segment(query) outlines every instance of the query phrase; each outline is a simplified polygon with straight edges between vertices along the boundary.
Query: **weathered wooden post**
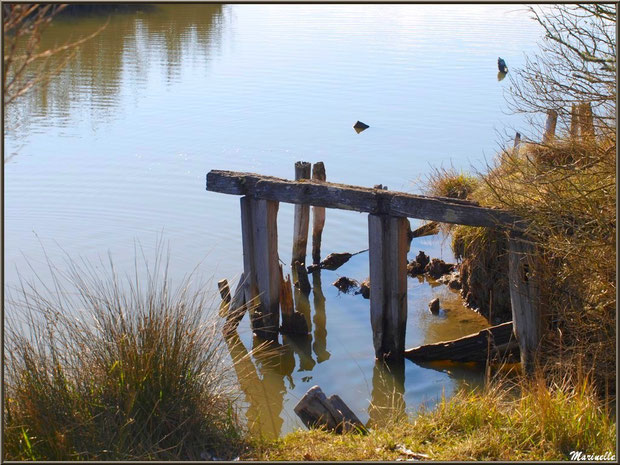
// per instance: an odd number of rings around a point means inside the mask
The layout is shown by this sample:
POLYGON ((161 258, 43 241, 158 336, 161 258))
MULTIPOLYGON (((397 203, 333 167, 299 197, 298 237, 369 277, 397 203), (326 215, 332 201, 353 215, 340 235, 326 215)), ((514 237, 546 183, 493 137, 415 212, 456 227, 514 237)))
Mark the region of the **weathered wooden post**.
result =
MULTIPOLYGON (((293 241, 292 264, 296 261, 302 263, 306 263, 306 253, 309 223, 309 218, 310 206, 306 204, 296 204, 294 210, 294 228, 293 241)), ((311 172, 311 163, 299 161, 295 163, 295 180, 309 179, 311 172)))
POLYGON ((590 102, 580 104, 579 114, 580 114, 581 137, 586 140, 593 138, 595 133, 594 130, 593 114, 591 104, 590 102))
POLYGON ((509 239, 509 283, 513 322, 513 329, 519 345, 521 362, 526 373, 530 374, 534 371, 536 353, 541 337, 542 316, 538 306, 539 302, 539 290, 535 266, 535 256, 536 250, 535 246, 524 238, 512 233, 509 239))
POLYGON ((376 357, 382 360, 402 360, 404 353, 405 335, 407 315, 407 278, 406 269, 407 261, 406 257, 409 245, 408 236, 409 223, 408 218, 369 214, 369 259, 371 288, 370 299, 371 324, 373 332, 373 341, 376 357))
POLYGON ((570 137, 574 139, 578 136, 579 126, 579 108, 576 104, 572 104, 571 109, 570 135, 570 137))
MULTIPOLYGON (((313 216, 312 250, 313 264, 319 264, 321 260, 320 250, 321 246, 322 232, 324 227, 326 214, 324 207, 312 206, 313 216)), ((318 162, 313 165, 312 172, 312 179, 316 181, 326 181, 326 176, 325 167, 323 162, 318 162)))
POLYGON ((518 132, 516 132, 514 142, 514 149, 517 150, 518 150, 521 140, 521 134, 518 132))
POLYGON ((547 111, 547 118, 542 143, 550 143, 554 139, 557 122, 558 115, 557 111, 551 109, 547 111))
POLYGON ((277 222, 278 202, 243 196, 241 200, 241 215, 244 269, 244 275, 246 282, 244 289, 246 302, 250 309, 252 328, 256 335, 262 338, 270 340, 277 340, 279 321, 279 307, 280 281, 279 260, 277 248, 277 222))

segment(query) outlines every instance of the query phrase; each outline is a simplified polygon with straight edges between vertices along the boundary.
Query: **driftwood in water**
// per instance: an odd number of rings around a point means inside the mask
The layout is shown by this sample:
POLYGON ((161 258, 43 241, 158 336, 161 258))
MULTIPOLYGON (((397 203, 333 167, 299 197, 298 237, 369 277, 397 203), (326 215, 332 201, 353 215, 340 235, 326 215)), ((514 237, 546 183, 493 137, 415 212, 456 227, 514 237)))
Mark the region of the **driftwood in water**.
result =
POLYGON ((317 265, 314 264, 309 266, 307 270, 310 273, 315 271, 318 269, 324 269, 332 271, 337 269, 344 264, 348 262, 351 257, 367 251, 369 249, 365 249, 355 253, 333 253, 329 254, 326 258, 317 265))
POLYGON ((299 416, 303 423, 309 428, 318 428, 323 427, 329 431, 332 431, 340 434, 346 432, 367 432, 366 428, 359 419, 344 402, 338 395, 332 395, 328 399, 319 386, 316 385, 309 389, 299 402, 294 408, 295 413, 299 416))
POLYGON ((308 334, 308 327, 304 315, 294 310, 294 303, 292 287, 290 277, 288 274, 285 280, 282 276, 282 267, 280 267, 281 279, 282 279, 280 289, 280 305, 282 317, 282 324, 280 331, 287 334, 308 334))
MULTIPOLYGON (((296 204, 294 210, 294 224, 293 243, 292 262, 299 261, 303 263, 306 261, 306 254, 309 222, 310 206, 303 204, 296 204)), ((295 181, 310 179, 311 169, 311 163, 299 161, 295 163, 295 181)))
POLYGON ((247 309, 245 297, 245 281, 244 274, 241 274, 236 290, 228 306, 228 310, 226 316, 226 323, 224 324, 223 331, 225 335, 229 334, 234 331, 235 331, 239 323, 243 317, 247 309))
POLYGON ((303 263, 298 262, 300 261, 295 261, 293 265, 295 270, 297 274, 297 285, 301 292, 308 296, 311 290, 311 287, 306 269, 303 263))
POLYGON ((410 240, 414 238, 437 234, 439 231, 439 222, 432 221, 420 227, 413 231, 409 231, 409 238, 410 240))
MULTIPOLYGON (((326 218, 325 207, 314 206, 312 207, 313 219, 312 246, 312 258, 313 264, 318 264, 320 261, 320 253, 322 234, 326 218)), ((319 182, 326 181, 326 174, 325 167, 323 162, 316 162, 312 168, 312 180, 319 182)))
POLYGON ((415 361, 449 360, 459 362, 485 362, 487 359, 487 352, 489 345, 489 336, 491 339, 492 354, 498 352, 498 348, 507 348, 513 337, 513 329, 512 320, 483 330, 477 333, 459 338, 454 340, 425 345, 411 349, 405 350, 405 357, 415 361))

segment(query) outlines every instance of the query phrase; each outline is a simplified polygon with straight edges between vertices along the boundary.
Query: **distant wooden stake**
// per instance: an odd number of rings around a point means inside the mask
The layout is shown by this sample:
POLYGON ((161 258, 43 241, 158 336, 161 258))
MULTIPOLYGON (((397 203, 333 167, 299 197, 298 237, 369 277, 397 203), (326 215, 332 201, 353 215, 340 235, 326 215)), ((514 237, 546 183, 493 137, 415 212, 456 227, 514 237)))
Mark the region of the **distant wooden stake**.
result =
POLYGON ((514 143, 514 148, 515 150, 518 149, 521 141, 521 134, 518 132, 517 131, 515 136, 514 143))
MULTIPOLYGON (((294 210, 294 226, 293 243, 292 262, 298 261, 305 264, 309 224, 309 218, 310 206, 306 204, 296 204, 294 210)), ((299 161, 295 163, 295 180, 309 179, 311 172, 311 163, 299 161)))
POLYGON ((535 358, 541 335, 541 314, 538 307, 539 297, 539 291, 534 260, 535 246, 523 239, 512 235, 509 240, 509 283, 514 331, 519 345, 522 365, 526 373, 533 374, 535 366, 535 358))
POLYGON ((407 253, 409 246, 408 235, 409 223, 408 218, 369 214, 369 252, 370 280, 372 284, 370 295, 370 302, 371 324, 373 332, 373 341, 376 357, 380 359, 401 360, 404 355, 405 333, 407 317, 407 253))
POLYGON ((576 104, 572 104, 571 109, 571 114, 570 133, 570 137, 574 139, 578 136, 579 124, 579 108, 576 104))
POLYGON ((246 304, 250 305, 252 327, 257 336, 270 340, 277 340, 279 323, 279 312, 280 282, 279 259, 277 249, 277 222, 278 202, 251 198, 245 195, 241 200, 241 214, 244 272, 247 283, 244 287, 246 304))
POLYGON ((580 115, 581 131, 581 135, 583 139, 590 139, 594 137, 594 131, 593 114, 591 104, 588 102, 581 104, 579 111, 580 115))
POLYGON ((551 109, 547 111, 547 118, 542 143, 550 143, 554 139, 557 122, 558 114, 555 110, 551 109))
MULTIPOLYGON (((313 214, 312 252, 312 259, 314 264, 318 264, 321 260, 321 252, 320 254, 322 234, 325 222, 326 215, 326 211, 324 207, 317 207, 315 206, 312 208, 313 214)), ((312 179, 316 181, 326 181, 326 174, 325 167, 323 162, 318 162, 313 165, 312 172, 312 179)))

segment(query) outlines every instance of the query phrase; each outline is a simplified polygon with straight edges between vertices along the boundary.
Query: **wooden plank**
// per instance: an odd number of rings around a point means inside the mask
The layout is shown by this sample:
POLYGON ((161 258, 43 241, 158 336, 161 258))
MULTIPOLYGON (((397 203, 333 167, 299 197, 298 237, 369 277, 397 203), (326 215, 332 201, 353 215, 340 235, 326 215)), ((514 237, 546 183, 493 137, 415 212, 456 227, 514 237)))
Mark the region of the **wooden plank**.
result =
MULTIPOLYGON (((315 206, 312 207, 313 219, 312 248, 312 259, 314 264, 320 263, 321 259, 321 255, 320 250, 321 246, 322 234, 325 222, 326 214, 325 207, 315 206)), ((326 181, 326 176, 325 167, 323 162, 316 162, 312 168, 312 179, 318 182, 322 182, 326 181)))
POLYGON ((302 204, 377 214, 417 218, 448 223, 490 227, 502 227, 522 230, 524 226, 516 216, 504 210, 481 207, 467 201, 423 196, 392 191, 310 180, 299 182, 256 174, 214 170, 207 174, 207 190, 234 195, 250 195, 257 198, 289 203, 302 204))
POLYGON ((519 237, 512 235, 509 240, 509 284, 514 330, 519 345, 522 365, 526 373, 533 373, 535 366, 535 359, 541 335, 541 315, 538 308, 539 294, 534 260, 535 248, 531 243, 519 237))
POLYGON ((272 201, 242 197, 241 202, 242 234, 244 269, 244 274, 247 280, 245 288, 245 302, 250 305, 252 328, 256 335, 265 339, 276 340, 279 320, 279 288, 280 284, 279 263, 277 248, 277 219, 278 203, 272 201))
POLYGON ((369 215, 369 250, 370 280, 372 284, 372 289, 370 293, 370 304, 371 324, 373 331, 373 342, 377 359, 397 360, 402 359, 404 351, 405 334, 407 315, 407 278, 406 269, 407 261, 406 257, 409 245, 408 236, 409 223, 407 219, 382 215, 369 215))
MULTIPOLYGON (((294 210, 294 224, 293 243, 292 262, 298 261, 301 263, 306 263, 306 255, 308 234, 309 224, 310 206, 303 204, 296 204, 294 210)), ((309 179, 311 172, 311 163, 299 161, 295 163, 295 180, 309 179)))
POLYGON ((457 339, 419 346, 405 351, 405 357, 414 361, 424 361, 447 360, 459 362, 475 362, 484 363, 487 359, 487 353, 489 337, 491 337, 493 351, 492 355, 497 352, 498 346, 503 346, 509 343, 513 334, 513 327, 512 322, 506 322, 457 339))

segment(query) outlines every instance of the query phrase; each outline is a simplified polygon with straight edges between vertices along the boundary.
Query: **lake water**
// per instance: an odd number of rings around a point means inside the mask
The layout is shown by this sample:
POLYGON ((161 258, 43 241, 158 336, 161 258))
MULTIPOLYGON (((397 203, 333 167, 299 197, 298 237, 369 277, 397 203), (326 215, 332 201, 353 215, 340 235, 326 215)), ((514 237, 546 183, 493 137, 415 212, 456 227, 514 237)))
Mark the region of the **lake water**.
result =
MULTIPOLYGON (((172 279, 177 281, 201 262, 198 274, 215 282, 224 277, 232 283, 242 270, 239 198, 205 191, 205 174, 212 169, 248 171, 292 179, 295 161, 325 162, 328 180, 369 187, 381 183, 391 189, 419 193, 432 167, 481 168, 525 123, 521 117, 507 113, 504 97, 511 79, 498 80, 497 56, 504 58, 511 70, 524 64, 524 54, 534 52, 542 33, 520 5, 248 5, 157 5, 143 11, 112 14, 106 30, 84 45, 59 76, 9 109, 5 118, 4 209, 5 286, 16 285, 18 272, 29 278, 28 260, 36 270, 44 265, 44 252, 57 264, 65 252, 94 261, 110 252, 119 271, 132 269, 136 239, 151 253, 159 236, 170 244, 172 279), (359 119, 371 127, 359 134, 351 127, 359 119)), ((253 430, 269 435, 282 434, 302 425, 292 409, 307 389, 318 383, 327 395, 338 394, 363 420, 379 420, 389 405, 413 411, 421 404, 432 405, 445 392, 448 396, 461 382, 480 383, 483 374, 473 367, 450 365, 422 366, 407 361, 390 374, 374 361, 368 301, 357 295, 340 294, 331 283, 342 275, 361 281, 368 276, 368 254, 363 252, 336 271, 324 271, 309 298, 296 297, 312 328, 308 338, 279 340, 287 346, 276 361, 258 354, 237 364, 253 430)), ((459 337, 488 325, 481 316, 463 307, 457 293, 422 280, 409 278, 407 347, 459 337), (445 309, 439 317, 428 313, 427 302, 439 296, 445 309)), ((328 209, 321 254, 358 251, 367 248, 367 215, 328 209)), ((104 16, 57 19, 42 40, 45 47, 89 34, 106 21, 104 16)), ((292 245, 293 205, 281 203, 278 218, 279 256, 289 270, 292 245)), ((453 260, 447 239, 428 237, 412 240, 410 259, 421 249, 432 257, 453 260)), ((234 356, 250 351, 253 343, 247 315, 229 346, 234 356)), ((411 219, 412 229, 423 224, 411 219)))

